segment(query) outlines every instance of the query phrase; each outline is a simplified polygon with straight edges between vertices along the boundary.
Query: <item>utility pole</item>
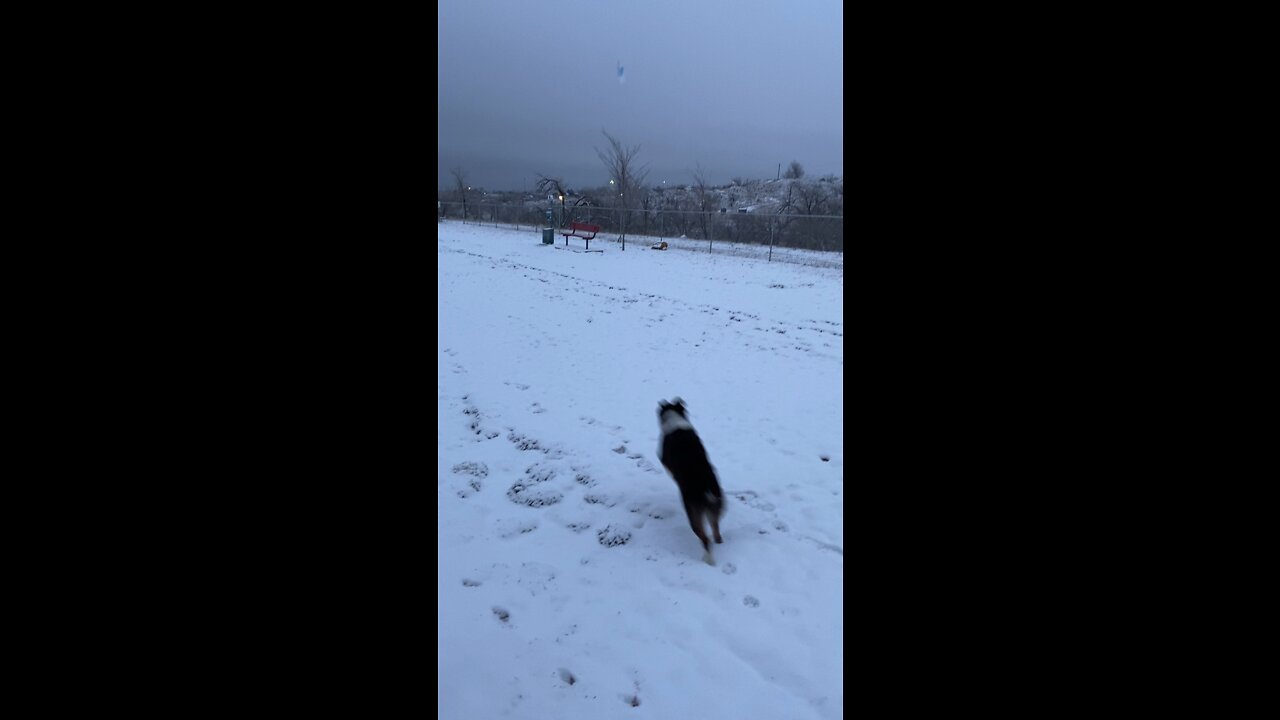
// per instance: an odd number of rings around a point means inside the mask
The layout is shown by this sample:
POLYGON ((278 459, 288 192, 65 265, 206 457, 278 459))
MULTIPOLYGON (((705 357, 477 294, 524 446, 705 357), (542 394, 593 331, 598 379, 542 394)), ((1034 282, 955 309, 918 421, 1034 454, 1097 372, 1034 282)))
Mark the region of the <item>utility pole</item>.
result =
POLYGON ((778 167, 777 174, 775 180, 780 179, 780 164, 779 162, 778 167))

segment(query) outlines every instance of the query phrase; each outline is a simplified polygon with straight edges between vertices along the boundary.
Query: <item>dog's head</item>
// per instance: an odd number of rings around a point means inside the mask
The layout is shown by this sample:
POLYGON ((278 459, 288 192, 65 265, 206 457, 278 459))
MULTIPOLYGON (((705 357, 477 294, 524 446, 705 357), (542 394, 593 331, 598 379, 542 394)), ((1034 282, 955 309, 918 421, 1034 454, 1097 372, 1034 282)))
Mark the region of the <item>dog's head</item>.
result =
POLYGON ((659 401, 658 414, 658 418, 660 425, 671 413, 687 422, 687 410, 682 399, 676 396, 671 403, 664 400, 659 401))

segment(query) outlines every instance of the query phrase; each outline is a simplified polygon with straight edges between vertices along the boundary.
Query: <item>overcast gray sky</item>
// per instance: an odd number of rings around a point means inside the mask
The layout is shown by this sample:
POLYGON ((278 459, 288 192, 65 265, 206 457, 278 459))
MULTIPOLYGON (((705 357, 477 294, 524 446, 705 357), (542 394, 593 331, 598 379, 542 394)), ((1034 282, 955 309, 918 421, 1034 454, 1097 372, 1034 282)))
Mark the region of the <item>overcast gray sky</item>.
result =
POLYGON ((637 160, 650 166, 649 183, 688 184, 695 163, 700 163, 713 183, 726 183, 731 177, 774 178, 778 164, 798 160, 810 176, 843 175, 843 8, 841 0, 440 0, 438 7, 438 180, 443 188, 450 183, 449 168, 463 166, 472 184, 494 190, 531 189, 537 172, 562 176, 572 188, 600 186, 609 179, 593 148, 605 148, 603 128, 627 145, 642 145, 637 160), (617 65, 622 64, 625 82, 619 82, 617 65))

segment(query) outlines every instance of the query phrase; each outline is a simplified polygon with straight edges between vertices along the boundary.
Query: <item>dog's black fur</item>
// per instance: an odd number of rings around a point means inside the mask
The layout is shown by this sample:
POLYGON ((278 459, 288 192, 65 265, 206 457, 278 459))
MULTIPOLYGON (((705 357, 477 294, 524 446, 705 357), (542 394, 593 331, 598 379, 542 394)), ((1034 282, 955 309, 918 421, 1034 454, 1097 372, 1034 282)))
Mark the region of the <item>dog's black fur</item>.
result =
POLYGON ((659 458, 679 487, 683 503, 693 531, 702 543, 705 551, 704 561, 714 565, 710 542, 704 528, 704 518, 710 522, 715 543, 723 543, 719 528, 719 520, 725 511, 723 496, 714 468, 710 463, 701 440, 688 421, 686 407, 678 396, 673 402, 659 401, 658 415, 661 431, 659 458))

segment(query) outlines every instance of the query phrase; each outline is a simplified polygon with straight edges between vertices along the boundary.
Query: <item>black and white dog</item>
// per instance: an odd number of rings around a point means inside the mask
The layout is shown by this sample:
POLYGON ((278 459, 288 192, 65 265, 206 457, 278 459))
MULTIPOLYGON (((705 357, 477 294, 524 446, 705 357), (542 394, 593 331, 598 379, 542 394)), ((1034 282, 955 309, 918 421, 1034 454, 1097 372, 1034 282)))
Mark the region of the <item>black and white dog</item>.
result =
POLYGON ((709 520, 715 542, 722 543, 718 521, 725 511, 722 493, 714 468, 709 462, 704 446, 688 420, 686 408, 679 396, 673 402, 659 401, 658 415, 661 432, 658 451, 659 459, 672 476, 680 490, 684 506, 694 533, 702 543, 705 551, 703 560, 711 565, 715 564, 710 545, 704 526, 704 518, 709 520))

